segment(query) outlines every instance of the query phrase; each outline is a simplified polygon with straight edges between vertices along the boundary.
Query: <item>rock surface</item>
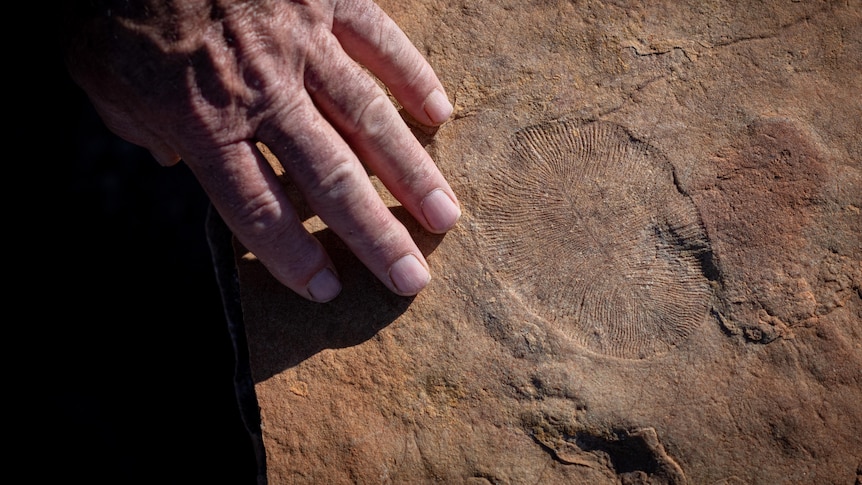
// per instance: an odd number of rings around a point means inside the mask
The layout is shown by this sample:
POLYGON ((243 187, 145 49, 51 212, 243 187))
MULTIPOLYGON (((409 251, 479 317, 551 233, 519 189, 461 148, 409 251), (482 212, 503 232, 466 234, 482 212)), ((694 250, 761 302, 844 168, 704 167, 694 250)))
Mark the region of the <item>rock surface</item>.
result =
POLYGON ((332 253, 344 281, 343 295, 327 306, 305 302, 280 286, 250 254, 236 250, 251 371, 259 404, 268 483, 690 483, 695 484, 862 483, 862 108, 862 4, 858 2, 628 2, 389 0, 380 2, 431 62, 456 104, 453 119, 434 132, 415 126, 415 132, 460 196, 464 215, 458 227, 445 236, 428 235, 380 188, 426 254, 434 279, 415 299, 392 295, 313 217, 306 221, 332 253))

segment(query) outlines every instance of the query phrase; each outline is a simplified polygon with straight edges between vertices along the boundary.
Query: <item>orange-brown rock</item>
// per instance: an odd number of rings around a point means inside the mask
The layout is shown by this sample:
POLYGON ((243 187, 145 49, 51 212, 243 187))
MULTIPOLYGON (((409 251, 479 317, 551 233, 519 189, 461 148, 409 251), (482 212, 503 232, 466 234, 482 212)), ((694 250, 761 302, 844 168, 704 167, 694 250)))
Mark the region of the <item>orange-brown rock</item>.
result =
POLYGON ((465 2, 446 0, 380 2, 433 64, 456 104, 453 119, 434 132, 415 130, 462 200, 464 215, 458 227, 443 237, 427 234, 380 188, 425 251, 434 279, 415 299, 392 295, 313 217, 307 221, 334 256, 344 281, 344 292, 330 305, 309 304, 278 284, 251 255, 237 248, 242 308, 269 483, 689 483, 693 484, 860 483, 862 460, 862 38, 861 2, 465 2))

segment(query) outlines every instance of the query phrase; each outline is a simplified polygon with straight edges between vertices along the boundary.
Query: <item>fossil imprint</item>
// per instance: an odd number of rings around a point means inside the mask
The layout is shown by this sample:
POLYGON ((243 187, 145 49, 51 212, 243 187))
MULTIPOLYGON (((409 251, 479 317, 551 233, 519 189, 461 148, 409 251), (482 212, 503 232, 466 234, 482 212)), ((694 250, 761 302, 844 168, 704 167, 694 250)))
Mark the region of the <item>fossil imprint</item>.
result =
POLYGON ((552 122, 523 129, 513 136, 508 152, 497 160, 482 189, 476 215, 481 228, 480 242, 497 277, 535 314, 551 323, 576 343, 596 353, 627 359, 641 359, 664 353, 686 338, 703 320, 709 308, 711 253, 697 210, 689 198, 677 189, 671 164, 652 147, 632 137, 624 128, 608 122, 552 122))

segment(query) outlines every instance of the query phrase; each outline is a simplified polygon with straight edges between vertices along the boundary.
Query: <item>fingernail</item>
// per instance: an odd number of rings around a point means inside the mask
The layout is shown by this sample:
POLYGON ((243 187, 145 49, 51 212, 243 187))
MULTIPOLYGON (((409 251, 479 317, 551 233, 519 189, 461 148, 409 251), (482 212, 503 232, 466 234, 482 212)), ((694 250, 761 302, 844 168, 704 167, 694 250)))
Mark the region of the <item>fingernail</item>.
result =
POLYGON ((427 285, 430 280, 430 275, 427 270, 414 255, 408 254, 397 261, 390 267, 389 276, 399 293, 405 295, 415 295, 427 285))
POLYGON ((315 275, 310 281, 307 287, 307 291, 313 300, 321 303, 329 301, 333 299, 340 293, 342 286, 340 282, 332 270, 328 268, 324 268, 315 275))
POLYGON ((461 211, 457 204, 441 189, 436 189, 425 197, 421 203, 421 209, 430 227, 437 232, 445 232, 454 226, 461 215, 461 211))
POLYGON ((433 123, 440 124, 446 121, 451 116, 453 109, 451 104, 444 93, 436 89, 427 96, 424 105, 424 110, 433 123))

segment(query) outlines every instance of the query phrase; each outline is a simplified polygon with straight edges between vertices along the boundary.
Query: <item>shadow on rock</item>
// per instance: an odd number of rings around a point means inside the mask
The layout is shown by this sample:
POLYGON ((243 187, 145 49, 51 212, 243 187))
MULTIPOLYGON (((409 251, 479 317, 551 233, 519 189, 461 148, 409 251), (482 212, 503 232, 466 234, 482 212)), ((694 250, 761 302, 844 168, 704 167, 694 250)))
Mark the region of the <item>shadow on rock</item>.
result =
MULTIPOLYGON (((273 277, 260 273, 267 271, 258 261, 243 261, 240 265, 244 277, 272 280, 265 286, 266 295, 258 295, 251 304, 256 306, 244 308, 244 313, 253 312, 254 328, 246 328, 249 347, 255 349, 251 356, 251 365, 255 383, 260 382, 298 364, 323 350, 351 347, 362 343, 372 338, 406 311, 414 298, 393 294, 354 256, 336 234, 327 228, 314 233, 330 255, 344 285, 341 294, 333 301, 323 304, 308 301, 282 286, 273 277)), ((426 233, 403 207, 393 207, 391 212, 405 225, 424 255, 430 255, 444 236, 426 233)))

